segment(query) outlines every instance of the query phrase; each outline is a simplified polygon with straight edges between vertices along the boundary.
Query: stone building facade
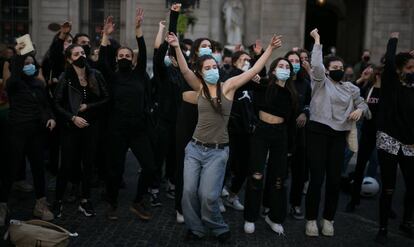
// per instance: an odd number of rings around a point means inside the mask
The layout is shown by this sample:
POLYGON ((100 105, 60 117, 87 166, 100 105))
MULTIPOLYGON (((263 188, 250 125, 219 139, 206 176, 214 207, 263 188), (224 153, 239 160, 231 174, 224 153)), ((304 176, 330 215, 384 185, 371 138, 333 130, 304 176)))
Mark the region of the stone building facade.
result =
MULTIPOLYGON (((388 36, 391 31, 401 31, 399 50, 408 50, 414 48, 414 0, 263 0, 241 0, 245 8, 245 23, 243 27, 243 43, 247 45, 252 43, 260 37, 266 44, 273 33, 284 35, 284 47, 279 50, 276 55, 281 55, 294 46, 310 48, 310 41, 308 37, 308 31, 316 25, 321 29, 322 43, 326 42, 330 45, 336 46, 339 55, 343 56, 348 62, 356 62, 362 49, 370 49, 373 53, 372 57, 374 62, 378 61, 384 52, 388 36)), ((90 34, 95 34, 96 25, 107 15, 113 15, 117 21, 118 31, 115 35, 121 43, 136 48, 134 37, 134 20, 135 8, 139 6, 145 9, 144 33, 150 54, 152 50, 152 46, 158 27, 159 21, 165 19, 168 11, 165 0, 10 0, 18 2, 28 2, 28 29, 37 47, 39 56, 46 52, 54 34, 48 27, 51 22, 61 23, 66 20, 70 20, 73 24, 73 33, 82 32, 90 34)), ((197 19, 196 25, 185 34, 187 38, 208 37, 223 42, 224 38, 222 7, 225 0, 200 0, 200 6, 193 11, 197 19)), ((0 31, 0 42, 4 42, 3 38, 5 31, 0 31)), ((0 25, 8 21, 0 17, 0 25)), ((10 1, 0 0, 0 5, 5 3, 10 1)), ((5 6, 0 6, 3 11, 5 6)))

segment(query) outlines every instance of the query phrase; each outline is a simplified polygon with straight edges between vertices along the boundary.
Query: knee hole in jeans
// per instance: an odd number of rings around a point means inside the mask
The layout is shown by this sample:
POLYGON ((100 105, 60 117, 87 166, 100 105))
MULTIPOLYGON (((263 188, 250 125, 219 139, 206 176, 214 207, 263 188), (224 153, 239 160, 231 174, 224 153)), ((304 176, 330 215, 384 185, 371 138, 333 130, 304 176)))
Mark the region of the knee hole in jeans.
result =
POLYGON ((248 179, 249 183, 249 185, 252 190, 256 190, 256 191, 261 189, 263 185, 262 182, 263 184, 262 178, 263 180, 263 175, 260 173, 255 173, 248 179))
POLYGON ((253 179, 258 180, 262 180, 263 176, 261 173, 255 173, 252 175, 253 179))

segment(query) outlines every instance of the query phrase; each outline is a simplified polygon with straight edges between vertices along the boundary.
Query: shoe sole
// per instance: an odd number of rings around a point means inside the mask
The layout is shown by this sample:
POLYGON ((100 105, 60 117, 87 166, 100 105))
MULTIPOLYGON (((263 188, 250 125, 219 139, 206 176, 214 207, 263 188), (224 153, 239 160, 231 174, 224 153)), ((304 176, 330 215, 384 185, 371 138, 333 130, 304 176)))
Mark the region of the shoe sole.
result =
POLYGON ((152 217, 150 216, 146 216, 142 215, 139 211, 132 207, 130 207, 130 211, 137 215, 138 217, 139 218, 146 221, 150 220, 152 217))
POLYGON ((243 209, 239 208, 238 208, 231 203, 225 200, 224 200, 223 204, 228 207, 232 208, 237 211, 244 211, 244 207, 243 209))
POLYGON ((326 237, 333 237, 334 235, 334 233, 327 233, 329 234, 325 233, 322 229, 322 235, 326 237))
POLYGON ((319 237, 319 233, 310 233, 307 231, 305 232, 306 236, 311 237, 319 237))
POLYGON ((78 207, 78 211, 82 213, 87 217, 91 217, 95 215, 96 214, 93 214, 87 213, 85 209, 80 206, 78 207))

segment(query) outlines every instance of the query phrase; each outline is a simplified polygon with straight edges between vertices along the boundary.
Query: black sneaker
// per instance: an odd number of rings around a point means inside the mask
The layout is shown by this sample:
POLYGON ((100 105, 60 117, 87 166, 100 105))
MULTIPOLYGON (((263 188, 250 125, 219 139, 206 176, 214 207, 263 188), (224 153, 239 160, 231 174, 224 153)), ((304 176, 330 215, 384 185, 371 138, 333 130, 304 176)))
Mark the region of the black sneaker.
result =
POLYGON ((300 207, 291 207, 290 212, 290 214, 294 219, 299 220, 303 220, 304 218, 304 213, 303 215, 302 211, 300 207))
POLYGON ((131 205, 130 210, 131 211, 136 214, 139 218, 146 221, 151 219, 152 218, 152 214, 150 213, 144 200, 140 201, 142 202, 136 203, 136 202, 131 205))
POLYGON ((87 217, 91 217, 96 215, 96 212, 94 210, 92 205, 90 201, 89 200, 85 202, 81 202, 78 208, 78 211, 82 213, 87 217))
POLYGON ((186 241, 198 241, 203 239, 203 237, 197 235, 190 230, 189 229, 186 235, 185 240, 186 241))
POLYGON ((162 206, 161 200, 160 200, 159 196, 159 192, 157 193, 151 193, 150 202, 151 202, 151 206, 154 207, 158 207, 162 206))
POLYGON ((407 238, 414 239, 414 226, 413 222, 403 222, 399 227, 399 229, 403 235, 407 237, 407 238))
POLYGON ((63 207, 63 203, 60 199, 60 201, 56 201, 53 206, 53 213, 56 218, 60 218, 62 217, 63 207))
POLYGON ((168 188, 167 187, 166 196, 171 199, 175 199, 175 189, 170 186, 168 188))
POLYGON ((386 228, 380 228, 375 239, 375 243, 376 242, 380 244, 385 245, 387 242, 387 232, 388 232, 386 228))
POLYGON ((229 239, 230 241, 231 235, 230 231, 226 231, 228 232, 225 232, 217 236, 218 241, 223 244, 228 243, 229 239))

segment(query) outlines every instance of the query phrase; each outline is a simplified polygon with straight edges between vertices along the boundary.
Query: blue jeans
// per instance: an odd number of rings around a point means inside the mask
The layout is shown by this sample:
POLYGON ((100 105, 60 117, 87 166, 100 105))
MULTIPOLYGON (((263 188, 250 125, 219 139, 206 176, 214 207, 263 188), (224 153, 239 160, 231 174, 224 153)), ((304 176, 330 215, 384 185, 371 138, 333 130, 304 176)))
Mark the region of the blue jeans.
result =
POLYGON ((217 236, 225 232, 229 231, 229 227, 224 221, 220 212, 218 203, 218 199, 221 193, 224 176, 225 176, 226 166, 229 154, 229 148, 219 149, 208 148, 197 145, 191 141, 188 144, 185 150, 184 169, 184 180, 182 204, 183 214, 187 228, 200 237, 206 235, 207 228, 211 230, 214 235, 217 236))

